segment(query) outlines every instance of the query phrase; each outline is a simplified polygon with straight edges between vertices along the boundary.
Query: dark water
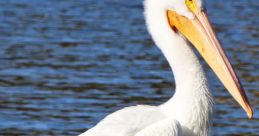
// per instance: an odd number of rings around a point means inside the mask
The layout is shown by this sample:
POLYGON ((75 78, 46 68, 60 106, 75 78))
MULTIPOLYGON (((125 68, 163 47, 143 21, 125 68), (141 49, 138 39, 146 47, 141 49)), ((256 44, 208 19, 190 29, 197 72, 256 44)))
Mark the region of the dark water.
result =
MULTIPOLYGON (((91 127, 107 114, 126 106, 141 104, 159 104, 165 101, 172 95, 174 87, 172 74, 164 57, 151 40, 146 29, 142 14, 143 10, 141 0, 59 0, 0 0, 0 111, 0 135, 76 135, 91 127)), ((259 135, 259 70, 259 34, 259 11, 259 5, 258 0, 207 0, 206 6, 210 16, 225 49, 239 75, 248 94, 255 111, 255 118, 249 121, 244 112, 228 94, 215 76, 207 66, 205 70, 208 74, 210 86, 216 90, 212 92, 215 97, 215 113, 213 119, 213 135, 239 135, 246 136, 259 135)))

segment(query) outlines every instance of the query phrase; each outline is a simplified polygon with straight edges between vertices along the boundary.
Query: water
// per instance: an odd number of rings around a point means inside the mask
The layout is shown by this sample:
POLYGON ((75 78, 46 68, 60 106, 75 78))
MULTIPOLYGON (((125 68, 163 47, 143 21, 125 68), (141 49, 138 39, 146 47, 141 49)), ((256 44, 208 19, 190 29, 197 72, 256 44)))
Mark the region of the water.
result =
MULTIPOLYGON (((148 104, 157 105, 167 100, 173 94, 174 85, 171 71, 165 59, 152 41, 147 32, 143 18, 142 2, 138 0, 80 0, 74 1, 44 0, 0 0, 0 8, 0 110, 0 135, 10 136, 15 135, 76 135, 95 125, 98 121, 108 114, 123 107, 138 104, 148 104)), ((241 135, 246 136, 259 135, 259 94, 258 90, 259 86, 259 52, 258 39, 259 26, 258 11, 259 5, 257 0, 240 0, 236 1, 224 0, 207 0, 206 6, 211 19, 226 51, 239 75, 255 110, 255 118, 249 121, 243 111, 226 91, 209 68, 205 66, 211 88, 214 88, 213 94, 215 98, 215 113, 213 117, 213 135, 241 135)))

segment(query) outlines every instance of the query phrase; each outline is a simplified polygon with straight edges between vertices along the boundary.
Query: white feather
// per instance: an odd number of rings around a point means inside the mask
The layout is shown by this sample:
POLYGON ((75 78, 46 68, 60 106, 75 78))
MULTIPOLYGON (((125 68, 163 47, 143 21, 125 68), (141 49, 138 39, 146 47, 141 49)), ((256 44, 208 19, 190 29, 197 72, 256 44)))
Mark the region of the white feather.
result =
POLYGON ((133 136, 138 132, 148 126, 162 119, 166 118, 166 116, 161 112, 160 112, 158 107, 154 106, 148 106, 140 105, 138 106, 134 106, 125 108, 114 113, 109 115, 94 127, 81 135, 79 136, 133 136))
POLYGON ((164 119, 152 124, 149 126, 145 128, 136 134, 135 136, 182 136, 182 129, 180 123, 176 120, 171 118, 168 118, 164 119))

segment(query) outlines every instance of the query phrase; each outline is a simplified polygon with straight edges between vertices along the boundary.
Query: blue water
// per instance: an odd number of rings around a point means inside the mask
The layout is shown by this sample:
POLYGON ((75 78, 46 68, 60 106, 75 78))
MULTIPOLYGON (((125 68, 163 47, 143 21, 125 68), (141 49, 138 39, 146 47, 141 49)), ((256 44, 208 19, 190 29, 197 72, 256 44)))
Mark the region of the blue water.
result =
MULTIPOLYGON (((10 136, 15 135, 76 135, 81 133, 93 126, 101 119, 108 114, 123 107, 139 104, 149 104, 156 105, 166 101, 172 95, 174 87, 173 76, 167 62, 151 39, 146 29, 143 17, 142 1, 138 0, 77 0, 73 1, 63 0, 0 0, 0 11, 0 135, 10 136)), ((257 0, 207 0, 206 5, 209 15, 221 41, 245 88, 255 112, 254 119, 248 120, 245 113, 227 92, 206 64, 205 68, 215 100, 212 131, 214 135, 233 135, 252 136, 259 135, 259 90, 259 44, 259 26, 259 4, 257 0)))

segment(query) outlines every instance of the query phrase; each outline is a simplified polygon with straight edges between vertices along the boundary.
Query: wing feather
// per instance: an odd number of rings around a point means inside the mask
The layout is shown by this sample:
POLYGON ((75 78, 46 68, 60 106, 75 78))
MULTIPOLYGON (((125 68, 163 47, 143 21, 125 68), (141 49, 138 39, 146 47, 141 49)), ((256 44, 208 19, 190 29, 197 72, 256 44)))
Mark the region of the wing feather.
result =
POLYGON ((138 132, 135 136, 182 136, 182 129, 180 123, 176 120, 169 118, 167 118, 152 124, 144 129, 138 132))
POLYGON ((161 120, 165 118, 164 114, 160 112, 159 108, 155 106, 151 106, 139 105, 138 106, 134 106, 125 108, 121 110, 115 112, 109 115, 100 122, 94 127, 79 136, 134 136, 136 133, 150 125, 161 120))

